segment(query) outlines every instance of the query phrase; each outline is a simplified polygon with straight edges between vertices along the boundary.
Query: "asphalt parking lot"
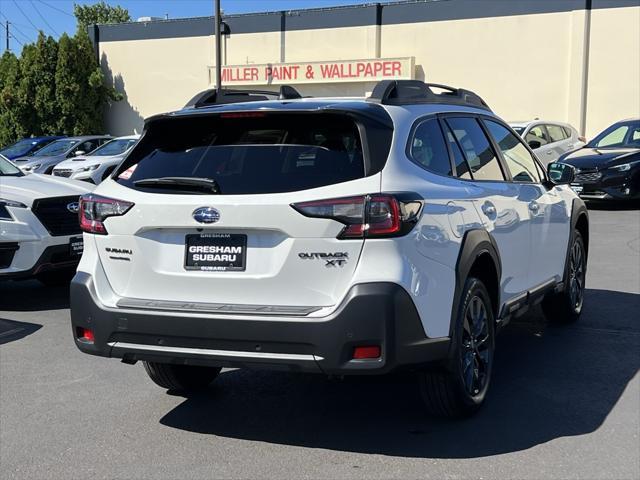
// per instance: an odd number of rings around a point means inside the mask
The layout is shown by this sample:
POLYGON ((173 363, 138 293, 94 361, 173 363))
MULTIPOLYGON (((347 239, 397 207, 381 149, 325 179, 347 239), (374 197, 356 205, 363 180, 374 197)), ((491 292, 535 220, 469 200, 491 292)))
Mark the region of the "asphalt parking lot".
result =
POLYGON ((409 377, 328 379, 319 376, 257 371, 226 370, 208 392, 187 398, 166 393, 150 382, 140 365, 132 366, 81 354, 71 342, 67 288, 45 288, 34 282, 0 283, 0 477, 9 479, 132 478, 521 478, 640 479, 640 209, 595 208, 591 210, 591 242, 585 311, 579 323, 568 327, 548 326, 537 310, 509 326, 499 337, 495 378, 486 407, 471 420, 453 422, 430 419, 421 412, 416 386, 409 377))

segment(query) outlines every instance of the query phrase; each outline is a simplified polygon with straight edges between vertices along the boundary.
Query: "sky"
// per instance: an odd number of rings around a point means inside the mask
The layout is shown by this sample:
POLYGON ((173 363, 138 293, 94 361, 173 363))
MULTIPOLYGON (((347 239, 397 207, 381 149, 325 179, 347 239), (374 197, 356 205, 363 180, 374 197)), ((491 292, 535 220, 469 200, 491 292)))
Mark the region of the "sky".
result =
MULTIPOLYGON (((0 51, 4 51, 6 44, 5 22, 10 21, 10 50, 19 53, 23 44, 34 41, 37 37, 39 29, 57 39, 63 32, 74 34, 76 27, 75 19, 72 14, 74 3, 91 4, 98 1, 74 0, 0 0, 0 21, 2 25, 0 32, 0 51)), ((106 0, 109 4, 121 6, 128 9, 133 20, 145 16, 178 18, 213 15, 214 0, 106 0)), ((222 0, 222 8, 225 13, 229 14, 311 8, 370 3, 375 0, 222 0)))

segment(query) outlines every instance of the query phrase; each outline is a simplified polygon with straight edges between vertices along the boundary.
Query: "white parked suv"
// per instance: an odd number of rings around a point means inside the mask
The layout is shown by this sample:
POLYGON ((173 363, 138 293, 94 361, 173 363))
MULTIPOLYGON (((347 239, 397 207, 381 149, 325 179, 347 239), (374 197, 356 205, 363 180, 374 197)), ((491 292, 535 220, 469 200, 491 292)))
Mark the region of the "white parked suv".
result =
POLYGON ((472 92, 413 81, 382 81, 368 99, 300 98, 292 88, 282 88, 279 99, 269 100, 264 94, 203 92, 184 110, 148 118, 141 140, 114 173, 81 201, 81 224, 85 234, 85 250, 71 287, 71 317, 76 346, 85 353, 119 358, 126 363, 143 361, 150 378, 163 388, 181 390, 206 387, 224 367, 261 367, 330 374, 380 374, 402 369, 415 370, 428 411, 443 416, 468 416, 483 403, 491 379, 497 329, 541 300, 550 321, 576 321, 582 309, 589 231, 587 212, 583 202, 566 186, 573 178, 572 166, 552 164, 547 174, 525 143, 472 92))
POLYGON ((566 123, 555 122, 537 119, 532 121, 518 122, 510 122, 510 126, 520 135, 535 153, 540 161, 545 165, 556 161, 563 155, 567 153, 583 147, 586 143, 586 138, 580 135, 574 127, 566 123))
POLYGON ((83 241, 78 218, 79 196, 91 191, 92 187, 86 183, 36 174, 26 174, 0 154, 0 280, 35 278, 48 285, 71 280, 82 253, 83 241))
POLYGON ((64 161, 56 165, 52 171, 52 175, 86 181, 96 184, 98 184, 112 172, 132 148, 139 139, 139 135, 119 137, 109 141, 87 155, 81 155, 64 161))

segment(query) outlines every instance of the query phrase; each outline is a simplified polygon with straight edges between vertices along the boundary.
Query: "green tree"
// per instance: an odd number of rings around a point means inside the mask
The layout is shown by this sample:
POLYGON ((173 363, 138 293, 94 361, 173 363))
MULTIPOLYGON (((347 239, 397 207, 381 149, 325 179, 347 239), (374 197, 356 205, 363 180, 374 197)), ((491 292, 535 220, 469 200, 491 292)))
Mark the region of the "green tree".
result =
POLYGON ((46 37, 41 31, 36 44, 36 49, 33 70, 34 96, 32 101, 36 111, 37 125, 39 133, 45 133, 57 131, 59 111, 55 96, 56 85, 55 80, 55 75, 57 66, 58 50, 58 43, 50 36, 46 37))
POLYGON ((10 51, 5 51, 0 60, 0 145, 5 145, 14 141, 18 136, 17 130, 19 121, 14 115, 17 109, 18 99, 18 87, 20 80, 20 63, 18 58, 10 51))
POLYGON ((122 23, 132 21, 128 10, 119 6, 111 6, 101 0, 100 2, 92 5, 82 5, 74 4, 74 14, 77 20, 78 32, 85 32, 90 25, 97 24, 122 23))
POLYGON ((92 24, 121 22, 130 20, 128 11, 118 6, 109 6, 103 1, 94 5, 75 5, 74 10, 78 23, 78 29, 73 38, 65 34, 57 41, 41 32, 35 43, 25 45, 19 58, 7 51, 0 59, 0 146, 10 143, 21 137, 48 134, 58 134, 77 135, 103 132, 104 110, 109 103, 124 97, 108 84, 95 56, 95 51, 87 32, 88 26, 92 24))

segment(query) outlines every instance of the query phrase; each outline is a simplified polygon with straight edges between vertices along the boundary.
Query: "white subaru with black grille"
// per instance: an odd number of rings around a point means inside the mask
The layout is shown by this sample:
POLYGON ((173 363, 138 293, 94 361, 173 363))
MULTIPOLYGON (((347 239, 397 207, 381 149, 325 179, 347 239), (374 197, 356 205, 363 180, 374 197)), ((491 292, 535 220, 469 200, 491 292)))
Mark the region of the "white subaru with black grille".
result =
POLYGON ((148 118, 141 140, 112 174, 79 204, 86 248, 71 286, 71 317, 76 346, 85 353, 122 359, 126 364, 142 361, 151 379, 165 389, 184 390, 206 387, 224 367, 276 368, 333 375, 378 374, 404 369, 416 372, 426 408, 435 415, 460 416, 471 414, 483 403, 492 375, 496 330, 540 301, 551 321, 576 321, 582 309, 589 230, 585 205, 568 186, 574 175, 572 166, 551 164, 546 172, 529 147, 472 92, 414 81, 382 81, 368 99, 302 98, 291 87, 282 87, 277 99, 269 100, 265 92, 202 92, 181 111, 148 118))
POLYGON ((57 178, 46 175, 34 174, 26 175, 17 167, 4 157, 0 156, 0 280, 35 278, 46 284, 53 284, 70 281, 82 253, 83 241, 78 218, 79 196, 90 192, 93 187, 83 182, 57 178))

